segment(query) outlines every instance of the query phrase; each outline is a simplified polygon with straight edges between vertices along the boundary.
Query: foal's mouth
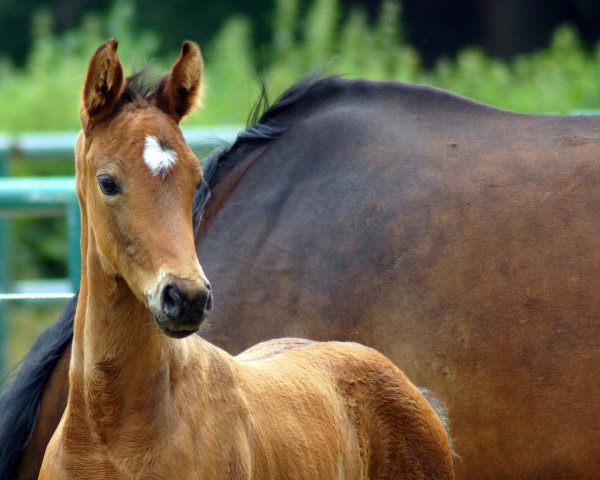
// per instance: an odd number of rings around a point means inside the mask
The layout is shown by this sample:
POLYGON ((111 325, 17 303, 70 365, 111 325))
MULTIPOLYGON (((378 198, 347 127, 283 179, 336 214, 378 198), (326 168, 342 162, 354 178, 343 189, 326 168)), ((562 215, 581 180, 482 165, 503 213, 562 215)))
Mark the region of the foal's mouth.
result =
POLYGON ((155 320, 160 331, 171 338, 180 339, 184 338, 192 334, 196 333, 199 329, 202 323, 202 321, 195 325, 167 325, 154 316, 155 320))

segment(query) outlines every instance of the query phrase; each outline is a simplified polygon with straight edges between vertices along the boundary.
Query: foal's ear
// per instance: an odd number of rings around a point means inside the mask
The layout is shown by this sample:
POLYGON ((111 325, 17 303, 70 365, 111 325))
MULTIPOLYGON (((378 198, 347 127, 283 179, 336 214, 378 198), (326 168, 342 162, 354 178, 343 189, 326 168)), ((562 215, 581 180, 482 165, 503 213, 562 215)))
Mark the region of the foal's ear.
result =
POLYGON ((91 122, 95 122, 103 120, 113 112, 123 90, 125 83, 122 66, 117 53, 118 43, 116 39, 111 39, 99 47, 90 60, 84 84, 81 111, 81 121, 84 126, 91 122))
POLYGON ((182 46, 180 56, 171 70, 163 79, 157 90, 156 97, 156 102, 157 106, 171 116, 178 122, 193 109, 201 89, 201 83, 203 68, 203 60, 198 45, 190 41, 185 41, 182 46))

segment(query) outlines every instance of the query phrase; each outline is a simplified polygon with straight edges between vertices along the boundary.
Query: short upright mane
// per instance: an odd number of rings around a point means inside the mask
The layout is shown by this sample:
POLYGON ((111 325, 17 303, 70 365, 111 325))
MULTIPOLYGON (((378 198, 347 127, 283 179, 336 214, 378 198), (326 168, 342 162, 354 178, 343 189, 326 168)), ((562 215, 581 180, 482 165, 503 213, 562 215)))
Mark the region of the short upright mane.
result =
POLYGON ((137 100, 149 100, 163 81, 164 76, 159 76, 153 75, 147 67, 127 77, 126 86, 121 98, 122 103, 131 103, 137 100))

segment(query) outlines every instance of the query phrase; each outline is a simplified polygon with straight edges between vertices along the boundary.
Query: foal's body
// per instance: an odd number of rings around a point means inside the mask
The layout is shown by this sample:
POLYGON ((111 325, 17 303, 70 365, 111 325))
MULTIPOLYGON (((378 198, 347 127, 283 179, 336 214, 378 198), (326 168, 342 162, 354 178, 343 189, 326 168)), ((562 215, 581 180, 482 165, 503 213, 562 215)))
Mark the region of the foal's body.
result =
POLYGON ((235 358, 193 334, 212 306, 211 291, 196 257, 190 211, 196 186, 201 178, 197 161, 183 140, 177 124, 193 105, 199 86, 202 64, 198 48, 187 42, 177 63, 151 94, 138 98, 126 89, 114 40, 101 47, 92 58, 84 87, 81 134, 76 148, 77 190, 82 212, 82 279, 74 323, 69 396, 65 413, 47 448, 40 473, 40 479, 260 479, 453 479, 450 449, 442 423, 424 397, 392 363, 373 349, 350 343, 317 343, 288 339, 260 344, 235 358))
POLYGON ((263 478, 278 479, 451 478, 448 457, 440 456, 446 441, 443 429, 420 394, 395 366, 375 351, 357 344, 296 342, 291 348, 285 339, 261 344, 235 358, 196 336, 178 342, 175 358, 166 367, 149 371, 144 367, 138 381, 119 383, 119 375, 109 378, 101 372, 102 392, 84 408, 86 394, 81 390, 72 397, 58 434, 64 444, 73 438, 72 448, 61 448, 62 454, 49 450, 47 456, 55 461, 40 478, 91 479, 109 478, 230 479, 263 478), (103 419, 93 426, 88 419, 105 413, 103 419))

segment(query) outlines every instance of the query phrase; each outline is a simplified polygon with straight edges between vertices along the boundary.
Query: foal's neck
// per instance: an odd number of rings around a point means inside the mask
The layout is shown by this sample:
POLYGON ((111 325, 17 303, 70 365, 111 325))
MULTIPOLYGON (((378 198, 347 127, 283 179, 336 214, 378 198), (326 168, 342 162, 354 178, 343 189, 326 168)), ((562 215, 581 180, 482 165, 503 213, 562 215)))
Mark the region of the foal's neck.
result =
POLYGON ((132 411, 139 411, 140 401, 144 402, 147 416, 156 418, 160 406, 170 403, 161 398, 154 398, 155 402, 146 403, 149 397, 169 396, 171 376, 185 366, 181 352, 186 349, 185 342, 173 340, 160 333, 146 305, 137 299, 124 280, 107 273, 103 268, 93 244, 93 238, 88 242, 87 235, 82 235, 82 276, 79 299, 75 317, 70 376, 70 393, 69 402, 77 404, 78 415, 85 415, 99 432, 109 430, 129 417, 132 411))
POLYGON ((73 367, 87 374, 99 365, 117 367, 121 370, 134 372, 139 370, 137 363, 143 363, 146 371, 159 367, 164 361, 170 345, 168 339, 163 337, 153 324, 152 316, 146 306, 136 298, 123 280, 106 274, 99 268, 94 268, 92 272, 88 271, 86 277, 82 282, 79 303, 75 317, 73 349, 76 357, 73 367))

